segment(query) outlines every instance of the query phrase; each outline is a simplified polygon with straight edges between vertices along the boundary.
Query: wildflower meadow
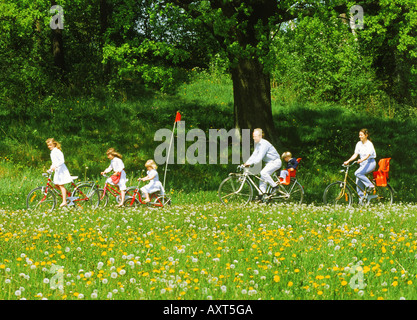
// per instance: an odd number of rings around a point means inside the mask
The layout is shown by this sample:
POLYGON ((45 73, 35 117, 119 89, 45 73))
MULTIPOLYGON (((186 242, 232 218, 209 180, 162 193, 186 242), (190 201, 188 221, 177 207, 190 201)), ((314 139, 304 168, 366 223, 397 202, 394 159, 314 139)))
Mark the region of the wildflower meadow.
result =
POLYGON ((383 300, 416 299, 417 268, 417 206, 400 204, 389 206, 352 207, 348 208, 308 205, 277 205, 251 204, 247 206, 222 207, 215 201, 196 204, 175 204, 162 208, 143 207, 118 209, 114 208, 79 210, 58 209, 50 213, 7 209, 0 210, 0 299, 55 300, 271 300, 383 300))

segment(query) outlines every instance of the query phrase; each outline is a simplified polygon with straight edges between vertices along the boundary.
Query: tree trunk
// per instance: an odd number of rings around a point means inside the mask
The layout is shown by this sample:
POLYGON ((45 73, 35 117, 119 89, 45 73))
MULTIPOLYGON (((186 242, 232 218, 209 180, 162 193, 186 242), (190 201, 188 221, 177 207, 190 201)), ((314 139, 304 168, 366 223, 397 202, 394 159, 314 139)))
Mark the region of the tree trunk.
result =
MULTIPOLYGON (((109 24, 110 7, 106 0, 100 0, 100 50, 102 51, 104 47, 106 41, 105 36, 106 38, 106 32, 108 28, 109 24)), ((106 61, 108 62, 103 63, 102 68, 104 78, 106 83, 110 80, 110 62, 106 61)))
POLYGON ((270 75, 264 72, 262 64, 258 61, 254 59, 240 59, 237 65, 231 69, 233 85, 235 126, 239 129, 250 129, 261 128, 265 134, 265 138, 274 144, 278 143, 272 116, 271 98, 270 75))
MULTIPOLYGON (((65 74, 66 68, 64 56, 64 47, 62 34, 62 30, 58 28, 54 29, 52 29, 52 50, 54 61, 54 63, 55 67, 59 70, 61 78, 63 79, 65 78, 65 74)), ((55 5, 56 5, 56 1, 51 1, 51 7, 55 5)))

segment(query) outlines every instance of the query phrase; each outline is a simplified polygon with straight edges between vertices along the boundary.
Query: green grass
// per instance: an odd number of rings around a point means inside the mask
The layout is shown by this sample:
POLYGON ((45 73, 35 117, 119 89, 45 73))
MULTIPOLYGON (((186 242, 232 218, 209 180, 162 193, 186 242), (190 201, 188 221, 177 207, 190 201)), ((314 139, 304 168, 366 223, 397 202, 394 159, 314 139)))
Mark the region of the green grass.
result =
POLYGON ((199 204, 180 204, 161 209, 117 210, 113 208, 83 211, 59 210, 48 213, 19 210, 1 210, 0 233, 0 299, 86 299, 115 300, 144 299, 168 300, 247 299, 336 300, 417 299, 415 286, 417 273, 415 267, 417 243, 416 232, 416 206, 396 205, 389 207, 351 208, 332 208, 321 206, 276 206, 254 205, 219 208, 219 204, 208 199, 207 203, 200 198, 199 204), (61 289, 50 286, 54 279, 63 281, 61 289), (53 266, 63 267, 58 272, 53 266))
MULTIPOLYGON (((143 172, 145 160, 153 157, 154 150, 161 143, 153 140, 155 131, 161 128, 172 129, 175 113, 179 110, 188 130, 198 127, 207 133, 210 128, 231 129, 233 125, 232 88, 228 78, 199 73, 192 77, 193 81, 179 85, 176 94, 169 95, 148 91, 140 91, 127 95, 122 102, 113 97, 81 97, 63 98, 50 105, 41 106, 30 115, 15 115, 0 119, 0 286, 0 299, 261 299, 417 299, 415 263, 417 244, 415 195, 417 184, 413 178, 417 171, 416 124, 412 117, 390 117, 393 113, 358 111, 335 105, 318 105, 299 102, 296 96, 277 88, 272 92, 273 114, 280 142, 279 153, 289 150, 303 159, 296 175, 305 190, 305 203, 301 206, 283 206, 250 205, 246 207, 222 207, 217 197, 217 190, 221 181, 236 169, 236 165, 168 165, 166 190, 172 198, 173 206, 159 210, 141 208, 137 210, 109 208, 87 211, 55 210, 51 213, 26 211, 25 199, 30 190, 46 182, 41 174, 50 166, 49 151, 44 143, 47 138, 54 137, 61 142, 69 171, 81 180, 90 179, 102 185, 104 181, 98 174, 110 164, 104 153, 110 147, 116 147, 123 154, 130 187, 143 172), (340 166, 353 152, 358 130, 363 127, 371 129, 378 157, 391 157, 391 184, 397 192, 392 207, 348 208, 329 208, 322 205, 322 195, 327 184, 338 179, 340 166), (63 292, 50 287, 51 280, 64 279, 63 292), (358 282, 351 281, 363 277, 366 287, 354 289, 358 282), (51 273, 53 265, 63 266, 63 274, 51 273)), ((162 179, 164 165, 157 169, 162 179)))
MULTIPOLYGON (((62 97, 60 101, 33 111, 33 115, 18 115, 1 119, 0 129, 0 165, 2 172, 11 170, 11 178, 4 186, 0 182, 1 198, 11 194, 10 187, 21 184, 21 174, 31 178, 27 182, 30 186, 22 186, 19 198, 24 197, 23 189, 27 192, 39 181, 40 173, 50 166, 49 151, 44 143, 47 138, 54 137, 62 143, 67 165, 72 175, 84 176, 87 168, 87 178, 98 180, 99 173, 109 165, 105 153, 108 148, 115 147, 123 154, 127 173, 134 179, 142 174, 146 160, 154 157, 154 151, 161 142, 153 140, 155 132, 162 128, 172 129, 175 113, 180 110, 187 131, 196 128, 202 129, 207 135, 210 128, 230 130, 233 126, 233 101, 231 80, 226 77, 193 71, 190 76, 192 81, 179 84, 176 93, 171 95, 150 91, 139 90, 128 95, 121 102, 110 96, 90 97, 62 97), (31 174, 23 173, 27 168, 31 174)), ((292 93, 276 87, 272 90, 273 114, 279 140, 277 148, 280 153, 290 149, 294 156, 303 158, 297 176, 305 188, 305 199, 307 203, 320 204, 324 188, 332 181, 338 179, 340 164, 352 154, 357 140, 358 130, 366 126, 371 131, 378 158, 391 157, 391 184, 396 191, 396 201, 415 202, 417 183, 412 177, 417 173, 417 152, 414 147, 417 136, 415 120, 411 117, 390 117, 391 113, 361 111, 337 105, 302 103, 292 93)), ((169 165, 167 175, 167 188, 190 193, 197 191, 215 191, 229 172, 236 171, 230 156, 228 165, 169 165)), ((163 177, 165 167, 160 165, 159 174, 163 177)), ((16 199, 8 199, 6 203, 12 204, 16 199)), ((23 207, 12 205, 15 209, 23 207)))

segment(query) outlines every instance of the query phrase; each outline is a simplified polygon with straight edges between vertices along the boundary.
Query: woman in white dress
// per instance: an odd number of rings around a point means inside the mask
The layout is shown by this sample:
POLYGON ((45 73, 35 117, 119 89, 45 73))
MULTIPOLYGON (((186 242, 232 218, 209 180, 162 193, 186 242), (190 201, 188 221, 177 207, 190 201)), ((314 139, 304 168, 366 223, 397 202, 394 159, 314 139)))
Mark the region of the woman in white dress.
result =
POLYGON ((147 168, 147 176, 143 178, 139 178, 138 180, 146 181, 150 181, 147 185, 141 188, 141 190, 145 196, 145 198, 144 202, 148 202, 150 201, 150 197, 149 195, 156 192, 160 192, 161 195, 164 195, 164 189, 161 182, 159 180, 159 176, 157 170, 156 172, 157 166, 154 160, 149 160, 145 163, 145 167, 147 168))
POLYGON ((67 205, 66 197, 67 195, 67 191, 64 185, 73 181, 69 171, 65 163, 63 152, 62 152, 60 143, 53 138, 46 139, 47 146, 51 151, 50 155, 52 164, 49 170, 54 171, 53 183, 60 188, 62 195, 63 200, 60 206, 61 208, 67 205))
MULTIPOLYGON (((117 207, 123 206, 125 198, 126 188, 127 190, 126 184, 127 180, 126 177, 126 173, 124 169, 125 168, 124 164, 122 160, 122 156, 120 153, 116 152, 114 148, 111 148, 106 151, 107 156, 111 161, 110 166, 101 173, 102 175, 112 171, 114 172, 113 175, 120 175, 120 179, 117 185, 119 187, 121 195, 120 202, 117 207)), ((113 185, 115 185, 112 179, 108 177, 106 183, 113 185)))
POLYGON ((357 188, 358 195, 362 198, 364 195, 362 191, 364 189, 369 193, 371 193, 374 187, 373 183, 365 175, 375 170, 376 164, 375 157, 376 159, 376 152, 373 144, 370 140, 368 130, 364 128, 359 131, 359 137, 360 141, 356 145, 354 153, 351 158, 344 162, 345 165, 355 159, 359 156, 360 158, 357 162, 360 166, 355 172, 356 180, 356 184, 361 188, 357 188))

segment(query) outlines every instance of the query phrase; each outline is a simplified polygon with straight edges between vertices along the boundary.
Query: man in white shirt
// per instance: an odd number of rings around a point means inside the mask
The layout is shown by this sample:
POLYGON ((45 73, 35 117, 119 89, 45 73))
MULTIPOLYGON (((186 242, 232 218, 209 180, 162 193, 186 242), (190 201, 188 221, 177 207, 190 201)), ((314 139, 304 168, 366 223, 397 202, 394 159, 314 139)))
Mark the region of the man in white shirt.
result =
POLYGON ((262 129, 256 128, 253 132, 253 139, 255 143, 255 146, 253 154, 250 157, 244 164, 244 166, 249 166, 264 161, 266 164, 260 173, 261 179, 259 186, 260 190, 264 193, 266 192, 267 182, 275 189, 277 187, 277 183, 272 179, 271 174, 280 168, 282 163, 279 154, 273 145, 268 141, 263 138, 263 134, 262 129))

